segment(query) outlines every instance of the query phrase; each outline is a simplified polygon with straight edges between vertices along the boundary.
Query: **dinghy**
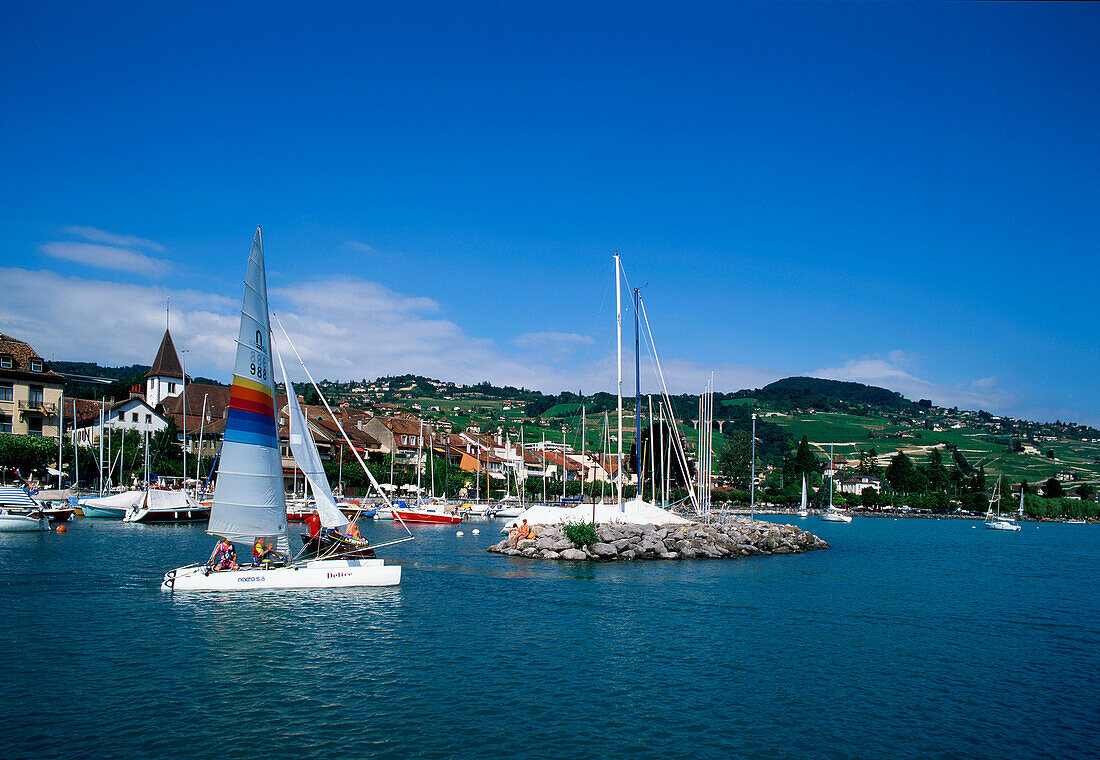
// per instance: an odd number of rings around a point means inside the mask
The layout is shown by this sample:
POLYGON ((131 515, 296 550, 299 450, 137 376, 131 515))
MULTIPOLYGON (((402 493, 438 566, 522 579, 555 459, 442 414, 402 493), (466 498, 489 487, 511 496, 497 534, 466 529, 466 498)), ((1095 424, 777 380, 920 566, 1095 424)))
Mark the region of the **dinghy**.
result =
MULTIPOLYGON (((261 232, 258 228, 253 241, 247 268, 233 380, 217 480, 208 527, 208 533, 237 544, 251 545, 258 538, 273 541, 276 550, 286 557, 290 556, 284 486, 276 420, 271 333, 261 232)), ((400 584, 401 568, 378 559, 324 558, 290 562, 282 567, 242 567, 238 569, 213 570, 210 565, 198 564, 177 568, 166 573, 161 584, 164 590, 187 591, 323 588, 358 586, 390 586, 400 584)))

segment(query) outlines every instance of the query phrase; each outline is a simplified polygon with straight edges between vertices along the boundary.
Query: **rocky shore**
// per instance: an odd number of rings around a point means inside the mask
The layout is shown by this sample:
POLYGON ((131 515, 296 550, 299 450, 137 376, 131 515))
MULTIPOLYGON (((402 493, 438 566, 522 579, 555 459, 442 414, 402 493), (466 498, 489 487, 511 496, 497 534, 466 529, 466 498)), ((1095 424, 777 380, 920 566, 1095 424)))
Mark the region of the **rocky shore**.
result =
POLYGON ((797 527, 766 522, 745 520, 719 525, 692 524, 663 526, 631 524, 604 524, 597 526, 599 541, 588 546, 576 546, 565 536, 561 525, 534 526, 537 538, 520 540, 514 549, 507 538, 489 547, 487 551, 512 556, 545 559, 600 561, 648 559, 738 558, 757 555, 790 554, 830 548, 824 540, 797 527))

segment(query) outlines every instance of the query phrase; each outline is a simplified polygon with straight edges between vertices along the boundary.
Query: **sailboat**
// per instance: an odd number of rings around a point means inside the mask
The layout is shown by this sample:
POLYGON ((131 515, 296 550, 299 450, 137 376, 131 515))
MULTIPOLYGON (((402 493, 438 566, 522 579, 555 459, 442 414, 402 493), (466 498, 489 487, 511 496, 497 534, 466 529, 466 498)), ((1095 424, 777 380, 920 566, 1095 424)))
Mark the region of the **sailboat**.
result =
POLYGON ((989 503, 989 507, 985 517, 984 525, 988 529, 1006 531, 1020 531, 1021 527, 1010 514, 1002 516, 999 512, 994 512, 994 504, 998 499, 998 494, 1000 487, 1000 479, 998 479, 989 503))
MULTIPOLYGON (((261 230, 257 228, 248 259, 233 379, 217 479, 207 532, 234 543, 249 544, 259 538, 273 540, 277 551, 289 557, 285 496, 275 410, 271 336, 261 230)), ((400 584, 401 568, 378 559, 324 558, 290 562, 282 567, 246 567, 235 570, 212 570, 207 564, 194 564, 166 572, 161 585, 164 590, 201 591, 346 587, 351 586, 390 586, 400 584)))
MULTIPOLYGON (((829 497, 829 503, 827 509, 821 516, 824 521, 849 523, 852 522, 852 517, 836 509, 833 504, 833 479, 831 475, 828 479, 829 497)), ((830 470, 834 467, 833 447, 830 444, 830 470)))
POLYGON ((802 482, 801 499, 800 508, 798 512, 799 517, 804 518, 808 516, 807 487, 807 480, 804 472, 802 482))

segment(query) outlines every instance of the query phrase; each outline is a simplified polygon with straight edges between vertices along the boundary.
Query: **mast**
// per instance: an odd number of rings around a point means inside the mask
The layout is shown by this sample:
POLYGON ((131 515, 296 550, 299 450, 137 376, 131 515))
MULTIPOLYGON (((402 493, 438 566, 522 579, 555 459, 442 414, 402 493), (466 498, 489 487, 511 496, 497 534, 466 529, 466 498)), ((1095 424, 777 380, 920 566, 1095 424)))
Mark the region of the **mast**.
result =
POLYGON ((562 503, 564 506, 566 495, 567 467, 566 448, 566 427, 563 423, 562 427, 563 439, 563 446, 561 451, 561 455, 563 464, 562 469, 562 477, 563 481, 562 490, 562 503))
POLYGON ((417 458, 417 500, 421 501, 421 472, 423 468, 422 454, 423 450, 423 420, 420 418, 419 425, 418 445, 417 458))
POLYGON ((833 445, 831 442, 830 447, 830 457, 829 468, 830 472, 829 481, 829 510, 833 509, 833 474, 834 462, 833 445))
POLYGON ((103 485, 103 458, 104 436, 106 432, 106 427, 104 403, 103 397, 101 397, 100 420, 99 453, 97 464, 98 466, 99 494, 102 497, 104 492, 103 485))
POLYGON ((520 464, 523 480, 523 485, 521 489, 517 481, 517 489, 519 492, 521 507, 525 504, 525 495, 527 476, 525 452, 524 439, 524 430, 522 424, 520 426, 520 464))
POLYGON ((650 465, 651 475, 650 479, 651 489, 651 497, 654 504, 657 502, 656 488, 656 465, 655 450, 653 436, 653 419, 652 396, 648 395, 649 426, 648 445, 650 456, 650 465))
POLYGON ((635 466, 637 478, 637 497, 641 498, 643 478, 641 439, 640 372, 639 325, 639 292, 638 288, 633 288, 633 305, 635 328, 635 378, 636 382, 635 407, 635 421, 636 425, 635 440, 635 466))
POLYGON ((182 469, 181 488, 186 492, 187 456, 187 450, 188 446, 187 437, 187 400, 186 396, 187 376, 185 366, 185 356, 188 351, 186 348, 181 351, 181 368, 183 376, 182 404, 183 414, 183 462, 182 469))
POLYGON ((204 397, 200 423, 199 452, 196 458, 196 494, 201 474, 201 459, 203 447, 203 438, 205 418, 208 396, 208 392, 204 397))
POLYGON ((617 252, 614 256, 615 268, 616 300, 617 352, 617 431, 618 435, 617 446, 617 468, 616 477, 617 503, 619 510, 623 512, 622 481, 622 453, 623 433, 622 420, 623 410, 622 387, 622 325, 621 302, 621 262, 617 252))
POLYGON ((542 432, 541 439, 542 439, 541 448, 541 452, 543 475, 542 479, 543 491, 543 504, 545 505, 547 498, 547 465, 545 437, 545 432, 542 432))
POLYGON ((73 483, 74 487, 79 487, 79 479, 78 456, 79 447, 77 441, 77 414, 76 399, 72 399, 73 417, 73 427, 72 440, 74 451, 74 466, 73 483))
POLYGON ((62 479, 63 455, 63 435, 64 409, 63 405, 64 395, 62 390, 58 405, 58 415, 59 419, 58 426, 58 490, 61 490, 63 486, 62 479))
MULTIPOLYGON (((755 514, 755 453, 756 431, 756 420, 757 416, 755 412, 752 415, 752 430, 751 453, 750 482, 751 495, 750 498, 750 518, 754 520, 755 514)), ((805 479, 803 485, 803 498, 805 495, 805 479)))
POLYGON ((583 504, 584 499, 585 477, 585 444, 586 428, 585 407, 582 403, 581 430, 581 446, 580 469, 581 497, 580 503, 583 504))

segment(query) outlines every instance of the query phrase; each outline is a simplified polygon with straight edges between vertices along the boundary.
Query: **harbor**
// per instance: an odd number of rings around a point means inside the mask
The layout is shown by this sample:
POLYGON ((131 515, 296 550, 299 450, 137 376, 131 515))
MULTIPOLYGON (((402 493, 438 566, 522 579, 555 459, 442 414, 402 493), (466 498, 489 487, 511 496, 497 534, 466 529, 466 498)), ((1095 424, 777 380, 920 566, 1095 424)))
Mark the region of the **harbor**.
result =
MULTIPOLYGON (((699 757, 742 756, 825 757, 1031 756, 1090 757, 1100 686, 1086 675, 1100 666, 1100 600, 1095 580, 1100 564, 1100 536, 1094 526, 1043 524, 1016 535, 972 530, 967 521, 857 520, 848 526, 815 521, 813 528, 833 548, 788 556, 682 562, 549 562, 487 553, 505 522, 470 522, 460 526, 419 526, 416 540, 393 547, 386 559, 402 565, 402 584, 391 588, 197 595, 163 593, 158 587, 164 569, 208 552, 211 541, 201 526, 76 519, 66 534, 1 534, 0 636, 25 643, 3 666, 0 699, 19 708, 0 717, 9 757, 147 756, 190 759, 227 740, 300 757, 449 758, 502 754, 523 759, 558 754, 581 758, 689 753, 699 757), (102 714, 112 705, 108 731, 102 714)), ((366 522, 363 534, 378 544, 401 534, 390 522, 366 522)))

